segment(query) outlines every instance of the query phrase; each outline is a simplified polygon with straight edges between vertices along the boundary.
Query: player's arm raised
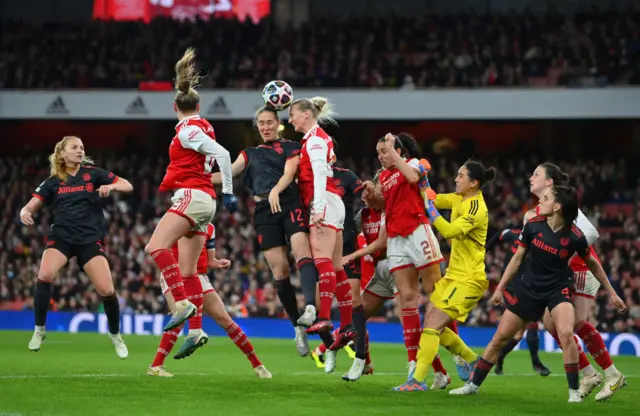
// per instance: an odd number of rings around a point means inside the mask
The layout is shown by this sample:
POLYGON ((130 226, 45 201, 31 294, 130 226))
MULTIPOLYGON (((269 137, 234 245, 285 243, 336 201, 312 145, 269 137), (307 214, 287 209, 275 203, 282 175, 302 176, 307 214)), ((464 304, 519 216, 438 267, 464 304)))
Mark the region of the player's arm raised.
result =
POLYGON ((452 223, 449 222, 442 217, 436 207, 432 200, 428 202, 427 213, 434 227, 441 233, 444 238, 450 239, 467 234, 480 223, 481 215, 486 215, 486 208, 477 200, 468 200, 463 203, 466 205, 465 214, 459 217, 452 223))
MULTIPOLYGON (((246 167, 247 158, 246 153, 242 152, 233 163, 231 166, 231 174, 234 178, 244 171, 246 167)), ((217 172, 212 174, 211 179, 211 183, 215 185, 221 185, 223 180, 222 173, 217 172)))
POLYGON ((394 158, 394 162, 396 167, 405 178, 410 184, 416 184, 420 181, 419 165, 413 166, 405 161, 403 157, 396 151, 394 147, 396 138, 393 134, 389 133, 385 136, 385 142, 389 150, 390 154, 392 154, 394 158))

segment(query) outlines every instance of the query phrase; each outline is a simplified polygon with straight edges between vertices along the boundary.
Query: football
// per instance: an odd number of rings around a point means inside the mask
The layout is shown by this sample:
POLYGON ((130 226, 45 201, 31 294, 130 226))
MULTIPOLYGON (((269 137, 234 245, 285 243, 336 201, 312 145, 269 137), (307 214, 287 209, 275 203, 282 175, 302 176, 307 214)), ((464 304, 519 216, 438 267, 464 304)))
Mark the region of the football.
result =
POLYGON ((274 110, 279 111, 287 109, 293 101, 293 92, 291 86, 287 83, 280 80, 274 80, 267 83, 263 89, 262 94, 265 105, 267 107, 274 110))

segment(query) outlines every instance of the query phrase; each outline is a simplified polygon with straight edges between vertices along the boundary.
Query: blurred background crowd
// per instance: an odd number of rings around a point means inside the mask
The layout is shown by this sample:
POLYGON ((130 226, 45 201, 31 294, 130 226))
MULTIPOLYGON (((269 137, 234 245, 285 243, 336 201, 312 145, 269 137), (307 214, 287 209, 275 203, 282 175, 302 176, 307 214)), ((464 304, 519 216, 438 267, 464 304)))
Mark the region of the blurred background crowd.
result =
MULTIPOLYGON (((603 331, 640 331, 640 199, 640 183, 636 169, 623 159, 612 161, 573 160, 560 166, 571 175, 573 184, 580 190, 583 210, 600 231, 601 236, 595 247, 614 286, 629 305, 628 314, 617 315, 608 304, 608 295, 601 290, 591 319, 603 331)), ((116 195, 106 200, 104 210, 109 229, 106 240, 109 260, 124 313, 166 313, 155 268, 143 249, 159 219, 169 205, 169 195, 158 193, 157 188, 168 162, 165 157, 130 154, 110 154, 97 157, 97 164, 126 178, 134 184, 134 193, 126 196, 116 195)), ((32 307, 32 290, 51 217, 46 208, 37 215, 34 228, 20 225, 18 213, 40 181, 48 176, 46 153, 19 157, 0 157, 0 201, 4 201, 0 222, 0 309, 28 309, 32 307)), ((284 317, 267 265, 258 248, 251 218, 254 205, 237 180, 235 188, 242 205, 240 211, 230 216, 223 208, 216 216, 217 257, 231 259, 232 267, 226 271, 210 271, 210 278, 233 316, 284 317)), ((498 180, 487 185, 484 193, 490 210, 491 222, 490 235, 505 228, 520 228, 524 211, 531 207, 528 178, 541 159, 512 156, 483 160, 486 164, 495 165, 500 171, 498 180)), ((74 260, 60 274, 55 283, 52 308, 61 311, 101 310, 101 304, 86 275, 80 271, 74 260)), ((454 174, 458 167, 453 158, 433 157, 431 182, 439 192, 452 191, 454 174)), ((500 311, 489 306, 487 301, 491 293, 487 291, 485 298, 469 318, 467 325, 494 325, 500 316, 500 311)), ((370 178, 379 165, 375 157, 355 159, 345 158, 340 164, 355 171, 364 179, 370 178)), ((488 278, 493 282, 499 279, 507 247, 498 247, 486 256, 488 278)), ((378 319, 397 320, 395 301, 389 301, 378 319)), ((292 281, 298 284, 298 274, 292 261, 292 281)), ((448 253, 448 242, 440 240, 443 252, 448 253)))
POLYGON ((389 87, 393 88, 440 87, 540 86, 573 85, 588 86, 640 84, 640 12, 635 8, 601 10, 594 7, 566 16, 551 6, 542 15, 531 11, 480 13, 473 11, 405 17, 391 15, 384 18, 347 16, 310 19, 299 26, 276 25, 272 18, 256 22, 216 18, 178 21, 159 17, 150 23, 103 21, 38 25, 22 22, 3 22, 0 27, 0 88, 134 88, 147 81, 172 81, 174 64, 186 46, 197 47, 200 68, 206 68, 209 75, 202 83, 204 88, 260 88, 271 79, 284 79, 298 87, 389 87))

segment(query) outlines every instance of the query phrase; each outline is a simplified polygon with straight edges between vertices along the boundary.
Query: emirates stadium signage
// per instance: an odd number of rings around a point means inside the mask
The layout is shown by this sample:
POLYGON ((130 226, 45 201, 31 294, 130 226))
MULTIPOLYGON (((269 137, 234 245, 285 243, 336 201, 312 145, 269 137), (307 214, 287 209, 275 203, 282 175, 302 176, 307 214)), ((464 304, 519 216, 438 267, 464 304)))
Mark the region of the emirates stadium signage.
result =
MULTIPOLYGON (((578 89, 426 90, 348 90, 341 89, 323 90, 294 90, 295 98, 325 96, 334 103, 338 120, 499 120, 640 118, 640 87, 622 88, 578 89)), ((86 90, 34 91, 4 90, 0 92, 0 119, 123 120, 175 120, 172 103, 174 92, 153 92, 134 90, 94 91, 86 90)), ((212 120, 247 120, 253 118, 256 110, 263 104, 260 91, 200 90, 201 114, 212 120)), ((285 118, 287 113, 282 111, 281 116, 285 118)))

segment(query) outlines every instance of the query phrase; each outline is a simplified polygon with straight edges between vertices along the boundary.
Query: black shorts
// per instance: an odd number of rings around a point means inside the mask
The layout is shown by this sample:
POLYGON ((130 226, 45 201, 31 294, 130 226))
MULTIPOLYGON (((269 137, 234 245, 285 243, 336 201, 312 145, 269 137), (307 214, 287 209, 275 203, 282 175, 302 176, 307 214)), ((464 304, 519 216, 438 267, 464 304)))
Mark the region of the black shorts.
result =
POLYGON ((547 308, 551 311, 557 306, 562 303, 571 303, 573 298, 573 288, 568 286, 552 292, 545 296, 537 297, 530 296, 523 288, 518 287, 515 293, 505 290, 503 294, 506 304, 506 309, 517 315, 526 322, 536 322, 541 320, 547 308))
POLYGON ((261 201, 257 203, 254 213, 254 224, 261 250, 267 250, 275 247, 286 246, 291 236, 300 232, 309 233, 307 214, 298 197, 281 200, 280 203, 282 211, 273 215, 268 201, 261 201))
POLYGON ((72 244, 64 240, 59 239, 53 236, 47 238, 46 249, 54 248, 63 254, 68 260, 76 256, 79 266, 82 268, 92 259, 97 256, 101 256, 106 257, 106 246, 102 240, 86 244, 72 244))
MULTIPOLYGON (((344 269, 349 279, 361 279, 361 263, 360 259, 357 259, 344 266, 344 269)), ((343 241, 343 256, 346 256, 355 252, 356 250, 356 245, 352 238, 348 241, 343 241)))

